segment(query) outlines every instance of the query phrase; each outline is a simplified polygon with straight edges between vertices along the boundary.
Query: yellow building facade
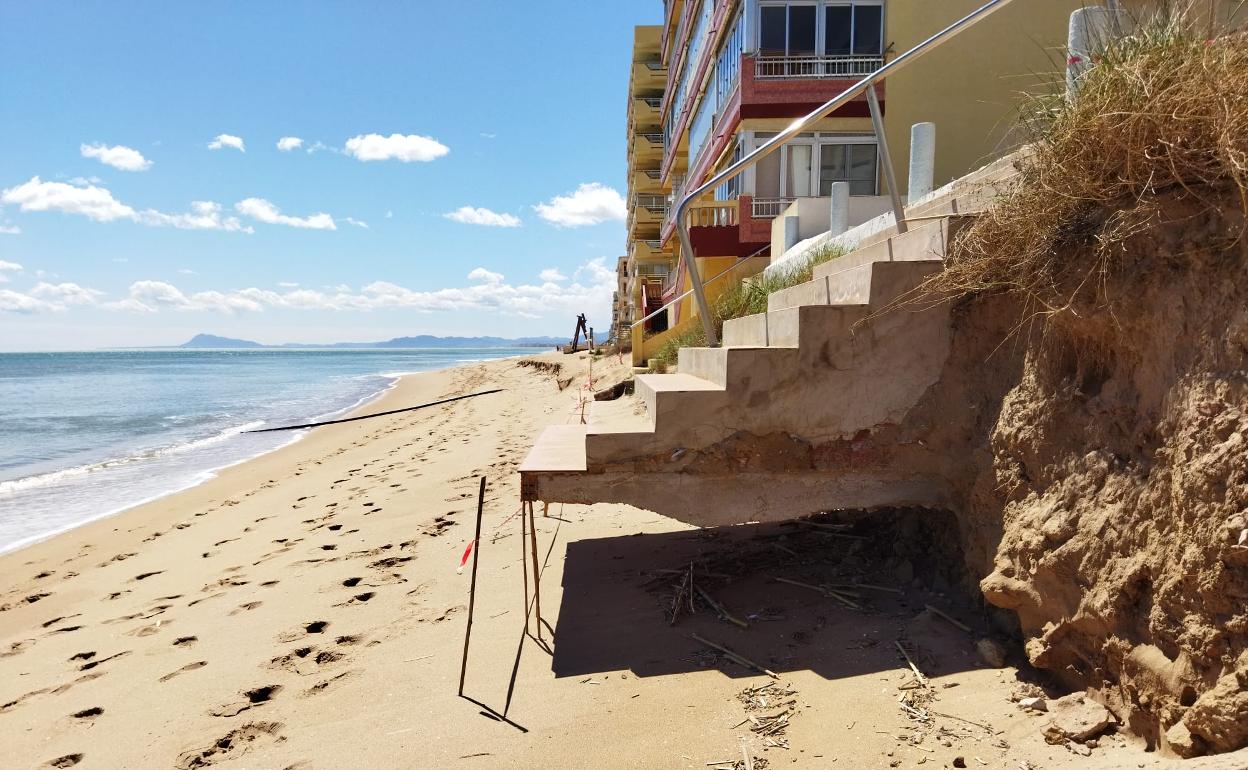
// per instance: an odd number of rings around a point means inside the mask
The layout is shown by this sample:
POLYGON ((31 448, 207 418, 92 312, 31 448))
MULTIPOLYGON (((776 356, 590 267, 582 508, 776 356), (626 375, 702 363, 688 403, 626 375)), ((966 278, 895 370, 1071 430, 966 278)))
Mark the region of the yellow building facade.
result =
MULTIPOLYGON (((693 283, 682 267, 671 209, 685 193, 879 67, 982 4, 978 0, 666 0, 664 25, 636 28, 629 103, 629 297, 633 323, 680 297, 693 283), (664 74, 661 88, 654 73, 664 74)), ((936 124, 935 188, 1012 150, 1024 141, 1017 119, 1027 93, 1059 92, 1063 87, 1069 15, 1086 4, 1080 0, 1019 0, 879 85, 886 136, 903 198, 906 191, 911 126, 922 121, 936 124)), ((690 213, 690 233, 703 281, 737 262, 770 255, 773 220, 797 200, 828 199, 833 182, 849 182, 851 225, 891 210, 886 179, 865 99, 859 97, 731 182, 702 197, 690 213)), ((674 328, 685 328, 695 310, 687 298, 631 329, 635 363, 640 364, 674 328)), ((721 281, 734 281, 757 270, 744 267, 726 273, 721 281)))

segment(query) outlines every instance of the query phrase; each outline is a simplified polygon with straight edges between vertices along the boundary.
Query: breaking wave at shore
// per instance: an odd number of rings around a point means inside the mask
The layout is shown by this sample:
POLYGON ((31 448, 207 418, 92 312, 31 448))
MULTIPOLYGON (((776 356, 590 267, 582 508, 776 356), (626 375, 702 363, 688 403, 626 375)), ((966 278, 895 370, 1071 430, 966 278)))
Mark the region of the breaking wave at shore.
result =
POLYGON ((338 417, 392 389, 402 376, 516 354, 517 350, 447 351, 336 352, 136 351, 50 354, 0 354, 6 374, 0 390, 0 553, 15 550, 102 518, 203 483, 224 469, 294 443, 307 432, 249 434, 253 429, 338 417))

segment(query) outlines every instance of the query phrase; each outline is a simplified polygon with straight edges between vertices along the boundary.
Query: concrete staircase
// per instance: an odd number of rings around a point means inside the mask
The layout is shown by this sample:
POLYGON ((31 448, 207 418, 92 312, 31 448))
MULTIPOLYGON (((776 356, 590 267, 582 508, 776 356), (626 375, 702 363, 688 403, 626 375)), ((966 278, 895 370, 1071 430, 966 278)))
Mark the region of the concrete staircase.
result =
POLYGON ((682 348, 676 374, 637 375, 634 398, 594 403, 586 425, 551 427, 543 433, 521 467, 523 499, 573 503, 624 502, 701 526, 786 519, 826 509, 943 505, 946 499, 939 462, 918 438, 924 428, 906 424, 912 409, 940 378, 952 341, 947 305, 921 306, 897 301, 941 268, 952 241, 972 217, 955 213, 959 192, 950 187, 946 196, 935 196, 907 233, 879 232, 850 254, 817 267, 813 280, 770 295, 767 312, 726 322, 722 348, 682 348))

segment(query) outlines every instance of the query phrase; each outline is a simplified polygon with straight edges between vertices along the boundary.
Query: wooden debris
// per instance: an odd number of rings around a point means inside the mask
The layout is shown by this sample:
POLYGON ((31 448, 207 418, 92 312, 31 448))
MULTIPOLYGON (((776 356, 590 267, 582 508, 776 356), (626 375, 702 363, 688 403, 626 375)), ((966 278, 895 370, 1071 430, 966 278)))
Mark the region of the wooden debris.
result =
POLYGON ((894 645, 904 657, 910 668, 921 685, 925 687, 929 686, 929 681, 926 676, 922 673, 900 642, 895 641, 894 645))
POLYGON ((776 581, 818 592, 829 598, 835 599, 850 608, 860 610, 862 607, 844 594, 825 587, 810 584, 782 577, 775 577, 776 581))
POLYGON ((925 609, 934 614, 940 617, 966 633, 971 633, 972 629, 965 624, 959 621, 943 611, 930 604, 925 604, 925 609))
POLYGON ((695 633, 690 636, 695 640, 705 645, 721 652, 730 659, 744 666, 758 671, 768 676, 773 679, 779 679, 778 675, 747 658, 723 646, 702 637, 695 633))
POLYGON ((721 618, 742 628, 749 628, 749 623, 731 614, 707 592, 700 587, 694 587, 697 592, 711 607, 721 618))

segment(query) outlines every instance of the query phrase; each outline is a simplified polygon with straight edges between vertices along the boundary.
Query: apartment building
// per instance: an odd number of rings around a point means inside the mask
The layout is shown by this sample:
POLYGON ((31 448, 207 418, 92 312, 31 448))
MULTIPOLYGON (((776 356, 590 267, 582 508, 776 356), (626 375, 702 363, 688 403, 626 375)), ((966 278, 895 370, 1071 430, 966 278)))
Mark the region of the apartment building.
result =
MULTIPOLYGON (((672 217, 673 203, 718 171, 925 38, 983 3, 973 0, 665 0, 663 26, 637 28, 629 111, 629 264, 634 320, 639 320, 687 291, 692 281, 684 272, 672 217), (640 75, 637 65, 652 62, 640 75)), ((934 182, 938 186, 1003 155, 1021 141, 1015 130, 1021 92, 1060 88, 1068 19, 1082 0, 1016 3, 877 87, 885 131, 904 198, 911 125, 931 121, 938 132, 934 182)), ((849 183, 851 226, 890 210, 890 199, 865 96, 850 102, 739 177, 697 200, 689 214, 690 235, 702 280, 734 270, 707 288, 711 296, 767 263, 775 218, 801 209, 804 238, 827 226, 832 183, 849 183)), ((634 357, 639 363, 651 345, 636 344, 686 323, 694 310, 688 298, 634 329, 634 357)))

